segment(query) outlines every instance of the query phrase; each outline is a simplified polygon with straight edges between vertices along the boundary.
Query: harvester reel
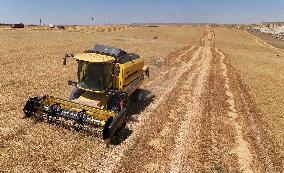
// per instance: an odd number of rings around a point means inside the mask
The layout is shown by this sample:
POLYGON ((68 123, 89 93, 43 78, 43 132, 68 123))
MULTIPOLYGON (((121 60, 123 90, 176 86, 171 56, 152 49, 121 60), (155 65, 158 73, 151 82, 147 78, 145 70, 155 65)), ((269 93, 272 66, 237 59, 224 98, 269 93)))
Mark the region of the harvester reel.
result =
POLYGON ((82 129, 83 129, 84 125, 84 121, 87 117, 86 110, 81 110, 83 111, 79 112, 77 116, 78 116, 78 120, 74 122, 74 124, 76 131, 78 131, 82 129))
POLYGON ((47 114, 47 119, 49 123, 53 123, 54 122, 58 119, 58 114, 60 114, 61 108, 59 104, 55 104, 53 105, 52 105, 48 113, 47 114))
POLYGON ((29 99, 24 107, 23 111, 24 111, 26 117, 30 117, 36 115, 36 114, 38 110, 37 108, 41 105, 42 99, 43 98, 37 97, 33 97, 35 98, 31 98, 29 99))

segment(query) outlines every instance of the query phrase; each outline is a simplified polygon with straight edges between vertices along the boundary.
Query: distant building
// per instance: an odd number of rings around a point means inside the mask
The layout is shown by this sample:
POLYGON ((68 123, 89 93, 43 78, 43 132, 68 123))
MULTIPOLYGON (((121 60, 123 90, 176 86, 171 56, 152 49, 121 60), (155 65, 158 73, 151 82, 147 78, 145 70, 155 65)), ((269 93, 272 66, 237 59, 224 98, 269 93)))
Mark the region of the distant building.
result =
POLYGON ((21 24, 14 24, 10 27, 13 28, 24 28, 24 24, 20 23, 21 24))

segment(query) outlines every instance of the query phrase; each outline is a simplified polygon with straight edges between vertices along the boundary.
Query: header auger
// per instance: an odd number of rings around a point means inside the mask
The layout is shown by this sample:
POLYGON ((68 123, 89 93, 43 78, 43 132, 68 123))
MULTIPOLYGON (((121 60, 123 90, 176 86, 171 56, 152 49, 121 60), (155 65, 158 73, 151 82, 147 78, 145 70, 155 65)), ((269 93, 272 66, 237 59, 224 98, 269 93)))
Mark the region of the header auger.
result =
POLYGON ((148 66, 144 66, 144 61, 139 55, 132 53, 128 53, 120 49, 97 44, 93 49, 84 51, 84 53, 78 55, 66 54, 64 58, 63 65, 66 65, 67 59, 72 58, 76 59, 78 66, 77 77, 77 81, 68 81, 68 85, 72 85, 74 88, 69 99, 62 99, 47 95, 40 97, 34 97, 29 99, 24 107, 23 111, 27 117, 40 116, 44 118, 49 122, 54 122, 60 119, 64 119, 73 121, 77 129, 85 126, 98 128, 101 127, 103 132, 103 140, 112 139, 118 130, 126 125, 126 118, 127 106, 130 100, 130 96, 135 96, 135 100, 138 101, 141 99, 141 91, 138 87, 142 84, 145 75, 149 77, 149 70, 148 66))

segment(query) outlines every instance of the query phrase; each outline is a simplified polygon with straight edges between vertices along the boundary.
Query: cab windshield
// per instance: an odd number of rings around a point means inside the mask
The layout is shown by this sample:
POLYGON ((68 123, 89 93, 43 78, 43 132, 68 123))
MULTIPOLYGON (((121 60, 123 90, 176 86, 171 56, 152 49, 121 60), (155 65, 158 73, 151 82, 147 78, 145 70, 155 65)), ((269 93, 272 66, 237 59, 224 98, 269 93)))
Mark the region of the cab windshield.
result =
POLYGON ((79 61, 78 64, 78 85, 79 87, 95 91, 101 91, 105 90, 108 85, 110 84, 111 80, 112 68, 112 64, 110 63, 94 63, 82 61, 79 61))

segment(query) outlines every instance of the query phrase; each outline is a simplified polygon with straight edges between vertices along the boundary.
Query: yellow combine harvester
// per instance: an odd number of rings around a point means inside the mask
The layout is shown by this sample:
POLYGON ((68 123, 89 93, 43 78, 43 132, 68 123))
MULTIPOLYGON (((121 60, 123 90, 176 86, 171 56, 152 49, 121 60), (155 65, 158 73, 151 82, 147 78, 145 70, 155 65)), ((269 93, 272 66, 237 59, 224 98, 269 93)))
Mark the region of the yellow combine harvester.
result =
POLYGON ((76 128, 82 128, 86 126, 90 127, 103 127, 103 139, 111 139, 121 127, 124 127, 126 123, 126 114, 127 106, 130 100, 130 96, 134 96, 133 98, 137 101, 141 100, 142 92, 137 88, 142 84, 145 75, 149 76, 149 68, 144 65, 144 61, 139 55, 132 53, 128 53, 120 49, 97 44, 93 49, 85 51, 81 54, 74 56, 73 54, 65 55, 63 64, 66 65, 67 58, 75 58, 78 64, 78 71, 77 73, 78 81, 68 81, 68 85, 75 86, 68 100, 47 96, 30 98, 27 102, 23 111, 27 117, 36 116, 46 117, 49 122, 53 122, 61 118, 74 121, 76 128))

